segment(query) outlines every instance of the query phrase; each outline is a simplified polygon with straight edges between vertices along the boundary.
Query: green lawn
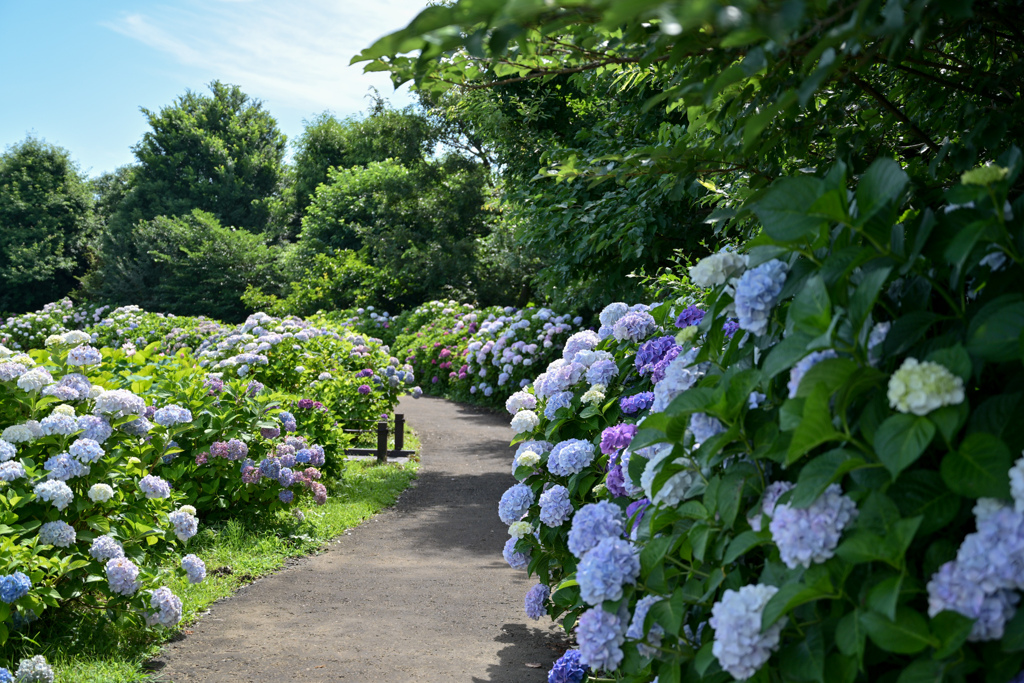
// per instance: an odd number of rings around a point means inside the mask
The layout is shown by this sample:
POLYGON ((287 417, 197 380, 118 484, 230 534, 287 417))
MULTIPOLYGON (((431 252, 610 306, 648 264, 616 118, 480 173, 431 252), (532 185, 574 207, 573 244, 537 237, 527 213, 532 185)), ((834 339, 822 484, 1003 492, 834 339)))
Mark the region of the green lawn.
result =
MULTIPOLYGON (((348 462, 341 482, 330 487, 330 497, 324 506, 306 510, 306 521, 301 523, 286 513, 266 519, 231 519, 201 524, 199 533, 189 542, 187 550, 200 556, 206 564, 208 575, 203 584, 191 585, 184 581, 175 581, 169 585, 184 603, 183 629, 215 601, 232 593, 240 586, 280 568, 287 558, 315 553, 327 541, 391 505, 414 478, 418 464, 376 466, 366 462, 348 462)), ((174 632, 155 633, 142 628, 133 620, 110 622, 98 614, 71 611, 60 614, 54 621, 29 634, 36 643, 15 632, 0 653, 0 663, 16 664, 22 653, 44 654, 55 667, 57 683, 124 683, 147 680, 143 663, 159 651, 161 641, 174 636, 174 632)), ((415 436, 406 436, 407 448, 418 448, 415 436)))

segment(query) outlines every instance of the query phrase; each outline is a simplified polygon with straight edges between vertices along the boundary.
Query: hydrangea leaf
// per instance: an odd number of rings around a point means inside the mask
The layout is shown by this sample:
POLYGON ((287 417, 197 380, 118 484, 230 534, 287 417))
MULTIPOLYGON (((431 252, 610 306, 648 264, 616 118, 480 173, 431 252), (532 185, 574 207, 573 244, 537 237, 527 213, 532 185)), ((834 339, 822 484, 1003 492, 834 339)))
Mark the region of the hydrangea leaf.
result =
MULTIPOLYGON (((945 610, 936 615, 931 620, 930 626, 933 634, 940 640, 940 644, 935 653, 935 659, 941 659, 951 656, 965 642, 973 627, 974 620, 956 612, 945 610)), ((1007 626, 1008 633, 1013 620, 1007 626)), ((1021 625, 1024 626, 1024 619, 1020 619, 1021 625)), ((1006 641, 1006 636, 1004 635, 1004 648, 1006 641)))
POLYGON ((937 646, 940 642, 929 632, 927 619, 917 611, 905 606, 899 606, 894 620, 876 612, 866 611, 860 615, 860 620, 873 643, 884 651, 900 654, 914 654, 923 650, 930 646, 937 646))
POLYGON ((783 242, 795 241, 808 237, 825 225, 825 221, 820 217, 809 214, 805 208, 811 206, 824 192, 823 182, 817 178, 804 176, 783 178, 775 182, 753 210, 761 221, 767 234, 774 239, 783 242))
POLYGON ((990 434, 979 432, 966 436, 959 449, 946 455, 942 461, 940 471, 943 480, 952 491, 970 498, 981 498, 986 497, 1006 499, 1010 498, 1009 478, 1007 473, 1013 462, 1008 448, 1002 440, 990 434))
POLYGON ((799 606, 819 599, 835 597, 830 590, 826 590, 824 585, 807 586, 800 583, 790 583, 780 587, 778 591, 766 604, 762 614, 762 632, 768 628, 793 609, 799 606))
POLYGON ((825 649, 824 636, 820 625, 807 628, 804 632, 804 637, 794 644, 782 650, 779 656, 779 663, 780 671, 784 673, 785 679, 797 681, 816 681, 820 683, 824 683, 825 655, 825 649))
POLYGON ((798 460, 805 454, 814 448, 829 441, 842 440, 842 435, 834 429, 829 404, 830 393, 827 387, 818 384, 807 399, 804 407, 803 418, 795 430, 787 455, 786 465, 790 465, 798 460))
POLYGON ((832 310, 831 301, 823 279, 820 274, 816 273, 806 280, 804 284, 796 294, 788 310, 788 325, 795 329, 801 330, 813 335, 818 335, 827 330, 831 321, 832 310))
POLYGON ((831 484, 840 480, 847 473, 865 466, 865 461, 854 453, 844 449, 834 449, 810 461, 802 468, 798 477, 796 489, 792 492, 789 502, 794 508, 804 508, 810 506, 825 490, 831 484))
MULTIPOLYGON (((1006 624, 1001 644, 1003 651, 1010 652, 1017 652, 1024 651, 1024 610, 1017 610, 1012 619, 1006 624)), ((969 633, 973 622, 970 622, 966 632, 969 633)), ((966 618, 954 612, 948 612, 964 619, 966 618)), ((936 618, 948 613, 944 612, 939 614, 936 618)), ((933 629, 938 634, 939 632, 933 625, 933 629)))
POLYGON ((754 548, 771 542, 771 534, 765 530, 761 532, 756 532, 749 530, 743 532, 734 538, 730 543, 723 558, 723 562, 728 565, 754 548))
POLYGON ((941 662, 931 658, 923 657, 913 662, 902 671, 896 683, 941 683, 945 676, 945 671, 946 665, 941 662))
POLYGON ((901 573, 883 580, 873 587, 868 595, 867 603, 870 608, 892 620, 896 619, 896 609, 901 591, 904 577, 901 573))
POLYGON ((857 225, 863 225, 885 205, 898 197, 903 191, 909 181, 909 177, 896 161, 886 158, 878 158, 871 165, 862 177, 856 189, 857 209, 857 225))
POLYGON ((935 436, 936 426, 927 418, 906 414, 896 414, 885 420, 878 428, 875 434, 874 447, 879 458, 889 471, 894 481, 902 471, 917 461, 935 436))
POLYGON ((922 520, 919 532, 923 537, 943 528, 957 516, 961 505, 959 497, 945 486, 940 475, 936 471, 917 469, 902 473, 896 484, 900 493, 896 501, 903 517, 921 516, 922 520))
POLYGON ((988 361, 1005 362, 1020 358, 1020 339, 1024 330, 1024 301, 1020 301, 1020 296, 1015 294, 1000 297, 988 304, 971 320, 967 335, 967 351, 974 356, 988 361))
POLYGON ((863 659, 866 637, 866 633, 860 621, 860 610, 855 608, 840 619, 837 625, 835 637, 837 646, 840 652, 849 657, 855 657, 859 660, 863 659))

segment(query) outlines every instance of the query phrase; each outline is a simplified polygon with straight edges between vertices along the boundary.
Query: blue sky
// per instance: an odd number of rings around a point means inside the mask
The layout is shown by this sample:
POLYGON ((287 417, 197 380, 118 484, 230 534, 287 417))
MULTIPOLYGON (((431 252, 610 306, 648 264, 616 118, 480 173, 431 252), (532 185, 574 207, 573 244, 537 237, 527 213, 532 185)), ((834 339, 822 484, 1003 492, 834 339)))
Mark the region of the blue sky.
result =
POLYGON ((69 150, 84 172, 93 177, 134 160, 130 149, 148 128, 139 107, 158 110, 189 89, 206 92, 206 84, 215 79, 240 86, 247 94, 262 100, 290 141, 302 133, 302 121, 328 110, 341 117, 366 110, 368 87, 375 86, 398 107, 412 102, 406 89, 395 93, 386 74, 363 74, 360 66, 347 66, 352 56, 382 35, 405 25, 426 5, 426 0, 171 0, 154 2, 119 0, 54 0, 50 1, 0 0, 0 62, 5 66, 0 82, 0 150, 24 139, 28 133, 69 150))

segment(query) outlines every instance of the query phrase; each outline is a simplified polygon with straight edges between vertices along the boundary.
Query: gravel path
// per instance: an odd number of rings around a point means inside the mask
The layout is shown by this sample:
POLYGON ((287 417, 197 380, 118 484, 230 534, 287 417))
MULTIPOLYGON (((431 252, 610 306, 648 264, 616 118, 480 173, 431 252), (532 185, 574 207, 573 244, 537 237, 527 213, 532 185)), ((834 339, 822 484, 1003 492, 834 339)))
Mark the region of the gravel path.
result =
POLYGON ((333 542, 325 553, 299 561, 215 604, 186 637, 169 644, 153 664, 156 681, 179 683, 235 683, 273 681, 407 681, 540 683, 564 647, 559 629, 546 620, 532 622, 524 615, 522 597, 535 580, 509 568, 500 555, 507 534, 495 511, 500 494, 515 481, 511 475, 508 419, 440 399, 425 397, 417 401, 404 398, 399 408, 422 440, 422 461, 418 479, 393 507, 333 542))

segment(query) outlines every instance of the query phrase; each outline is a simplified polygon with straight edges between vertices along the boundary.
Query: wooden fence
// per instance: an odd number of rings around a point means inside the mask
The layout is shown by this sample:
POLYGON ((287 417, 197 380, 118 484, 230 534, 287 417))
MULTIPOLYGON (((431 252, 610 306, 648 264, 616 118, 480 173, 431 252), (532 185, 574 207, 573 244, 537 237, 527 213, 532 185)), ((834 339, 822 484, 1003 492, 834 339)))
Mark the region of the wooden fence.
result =
POLYGON ((389 457, 397 457, 413 455, 416 451, 404 450, 404 435, 405 419, 403 414, 394 414, 394 434, 395 440, 394 449, 388 450, 389 426, 387 420, 382 420, 377 423, 375 428, 365 429, 345 429, 345 433, 368 433, 376 431, 377 437, 377 448, 352 448, 345 451, 346 455, 369 456, 375 455, 378 463, 386 463, 389 457))

